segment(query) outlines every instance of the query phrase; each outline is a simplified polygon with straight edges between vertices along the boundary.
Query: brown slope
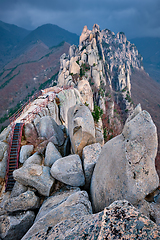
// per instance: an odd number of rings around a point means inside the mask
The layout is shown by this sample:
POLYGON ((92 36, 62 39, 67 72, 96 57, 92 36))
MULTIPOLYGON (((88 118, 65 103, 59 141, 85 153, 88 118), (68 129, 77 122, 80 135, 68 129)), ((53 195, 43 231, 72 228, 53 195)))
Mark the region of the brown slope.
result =
MULTIPOLYGON (((0 75, 0 119, 2 119, 6 113, 7 115, 7 109, 9 113, 11 108, 15 109, 17 105, 20 101, 24 103, 24 99, 26 99, 35 92, 38 91, 42 84, 58 72, 60 66, 59 62, 60 56, 64 53, 68 53, 69 48, 70 44, 66 43, 50 49, 45 45, 41 43, 37 43, 26 51, 24 54, 15 59, 5 66, 4 72, 0 75)), ((1 120, 0 130, 2 126, 7 126, 9 122, 7 121, 2 123, 1 120)))
POLYGON ((145 71, 141 70, 134 69, 134 72, 132 73, 131 80, 132 87, 131 89, 132 95, 132 99, 135 105, 136 105, 141 102, 142 109, 147 110, 150 114, 151 115, 154 122, 157 127, 158 136, 159 140, 158 151, 156 162, 157 171, 160 177, 160 84, 156 82, 151 78, 149 76, 145 71))

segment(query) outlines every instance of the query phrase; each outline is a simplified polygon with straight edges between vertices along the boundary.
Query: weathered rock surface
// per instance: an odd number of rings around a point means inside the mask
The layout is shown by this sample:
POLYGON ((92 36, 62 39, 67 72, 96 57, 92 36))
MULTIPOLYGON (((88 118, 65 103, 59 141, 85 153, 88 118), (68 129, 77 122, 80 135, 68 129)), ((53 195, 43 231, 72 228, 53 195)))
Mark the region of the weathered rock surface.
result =
POLYGON ((50 116, 54 119, 54 120, 59 126, 61 124, 59 118, 59 112, 58 107, 54 98, 53 102, 49 102, 47 106, 48 107, 50 116))
POLYGON ((88 81, 86 80, 82 80, 78 82, 77 88, 79 91, 83 101, 82 103, 85 104, 85 103, 88 104, 89 107, 92 112, 94 108, 93 99, 93 95, 92 90, 88 81))
POLYGON ((47 166, 51 167, 55 161, 59 159, 60 158, 62 158, 61 154, 59 152, 52 142, 49 142, 47 146, 45 154, 44 165, 47 166))
POLYGON ((12 190, 11 193, 10 197, 16 197, 23 193, 27 191, 28 188, 25 186, 16 181, 12 190))
POLYGON ((93 207, 96 212, 103 209, 115 200, 126 199, 132 203, 132 204, 136 204, 146 196, 157 188, 159 184, 159 179, 155 169, 155 159, 157 151, 157 134, 156 127, 153 122, 148 112, 143 111, 138 114, 124 126, 123 132, 119 135, 106 143, 103 147, 92 176, 91 187, 91 195, 93 207))
POLYGON ((80 156, 82 155, 82 151, 85 146, 90 144, 95 143, 95 132, 94 121, 91 113, 89 109, 89 108, 84 105, 80 104, 77 104, 77 105, 69 109, 68 114, 68 126, 69 134, 71 142, 73 153, 79 154, 80 156))
POLYGON ((99 232, 101 228, 101 224, 102 220, 103 212, 101 212, 97 214, 85 215, 79 218, 75 219, 71 218, 72 219, 67 219, 59 223, 54 227, 52 228, 48 234, 48 235, 45 236, 47 240, 58 239, 56 240, 69 239, 81 240, 84 239, 89 240, 94 239, 98 239, 99 232))
POLYGON ((55 225, 53 227, 50 223, 50 228, 46 229, 45 231, 40 229, 36 232, 30 234, 30 229, 26 234, 23 239, 28 239, 29 236, 31 240, 36 239, 40 240, 41 239, 51 240, 53 239, 57 240, 68 239, 89 239, 87 240, 96 239, 100 240, 109 239, 129 239, 133 240, 137 238, 138 239, 154 239, 158 240, 160 237, 160 232, 156 224, 143 215, 126 200, 122 200, 120 201, 116 201, 102 211, 96 214, 90 214, 74 217, 64 219, 55 225))
POLYGON ((36 217, 35 222, 37 221, 44 216, 54 209, 56 208, 65 201, 66 201, 68 197, 74 193, 78 192, 79 190, 80 192, 80 188, 76 187, 71 187, 67 186, 65 187, 64 187, 59 191, 55 193, 44 201, 36 217))
POLYGON ((42 158, 40 154, 36 152, 37 153, 35 153, 31 156, 24 162, 23 166, 26 166, 32 164, 36 164, 41 165, 42 161, 42 158))
POLYGON ((70 155, 66 157, 59 159, 52 165, 51 170, 51 175, 56 179, 68 185, 75 186, 82 186, 85 184, 85 180, 83 172, 81 160, 79 156, 79 155, 74 154, 76 155, 70 155))
POLYGON ((30 211, 27 211, 27 212, 16 214, 18 215, 12 216, 5 216, 7 215, 0 216, 0 237, 5 240, 20 240, 30 227, 32 226, 35 216, 34 212, 30 211))
POLYGON ((38 137, 38 133, 37 133, 36 129, 32 123, 26 123, 24 128, 24 132, 25 138, 27 141, 33 144, 38 137))
POLYGON ((156 224, 143 215, 135 208, 128 202, 125 200, 121 200, 123 201, 116 201, 109 206, 109 207, 104 209, 104 213, 102 221, 102 224, 99 235, 98 240, 107 239, 131 239, 133 240, 137 238, 138 239, 159 239, 160 237, 160 232, 156 224))
POLYGON ((8 151, 7 150, 5 151, 2 153, 1 152, 2 159, 0 161, 0 178, 4 178, 6 174, 6 170, 8 155, 8 151))
POLYGON ((40 201, 38 197, 36 196, 34 192, 30 191, 27 191, 23 193, 16 197, 9 198, 5 203, 4 206, 4 210, 11 213, 12 212, 18 211, 21 210, 30 210, 38 208, 40 204, 40 201))
POLYGON ((22 167, 14 171, 13 174, 15 180, 26 186, 31 186, 38 190, 39 193, 45 196, 49 196, 52 189, 53 185, 55 181, 53 177, 51 177, 50 172, 50 168, 46 166, 41 166, 37 164, 31 164, 22 167))
POLYGON ((34 147, 33 145, 24 145, 23 147, 22 145, 20 152, 19 161, 20 163, 24 163, 25 161, 26 160, 30 157, 34 147))
POLYGON ((22 239, 24 240, 27 239, 37 238, 37 240, 39 235, 40 239, 48 234, 49 230, 58 223, 66 219, 72 218, 76 220, 80 217, 84 215, 90 215, 92 212, 91 205, 88 199, 88 194, 84 191, 78 191, 69 196, 66 200, 56 207, 54 208, 45 215, 38 220, 33 225, 25 235, 22 239))
POLYGON ((67 116, 69 108, 81 103, 81 97, 79 91, 76 89, 70 89, 62 91, 58 94, 58 96, 60 102, 59 106, 60 110, 60 116, 61 120, 66 127, 68 128, 68 118, 67 116))
POLYGON ((83 160, 83 164, 85 175, 85 188, 88 189, 89 189, 90 184, 93 171, 96 163, 100 154, 101 150, 101 145, 98 143, 94 143, 96 144, 92 144, 83 148, 82 158, 83 160))
POLYGON ((61 129, 54 120, 55 119, 53 119, 49 116, 45 116, 40 119, 39 125, 39 129, 40 135, 41 137, 45 137, 47 139, 51 138, 53 136, 55 137, 55 141, 54 144, 57 145, 61 146, 64 142, 64 135, 62 130, 61 129))

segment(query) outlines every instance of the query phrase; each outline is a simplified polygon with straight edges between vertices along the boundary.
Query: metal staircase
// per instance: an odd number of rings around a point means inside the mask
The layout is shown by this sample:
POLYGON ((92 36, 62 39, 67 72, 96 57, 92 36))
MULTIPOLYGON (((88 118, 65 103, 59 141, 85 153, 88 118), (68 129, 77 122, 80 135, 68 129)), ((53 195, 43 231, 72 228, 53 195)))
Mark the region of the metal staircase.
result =
POLYGON ((13 171, 18 168, 19 153, 20 149, 20 144, 22 135, 22 131, 24 123, 17 123, 15 124, 14 124, 12 132, 10 147, 9 152, 8 160, 7 164, 6 181, 5 191, 11 191, 14 185, 15 181, 13 177, 13 171))

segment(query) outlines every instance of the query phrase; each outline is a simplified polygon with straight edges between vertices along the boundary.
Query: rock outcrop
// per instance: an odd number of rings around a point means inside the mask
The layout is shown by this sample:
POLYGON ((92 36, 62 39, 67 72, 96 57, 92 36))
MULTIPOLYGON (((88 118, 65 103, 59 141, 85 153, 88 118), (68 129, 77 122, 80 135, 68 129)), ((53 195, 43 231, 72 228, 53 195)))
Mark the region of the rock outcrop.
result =
POLYGON ((75 105, 75 106, 69 109, 68 114, 68 129, 71 142, 73 153, 78 154, 81 156, 82 154, 83 147, 90 144, 95 143, 95 130, 94 121, 90 111, 89 108, 84 105, 80 104, 79 105, 75 105))
POLYGON ((136 204, 157 188, 159 184, 159 179, 157 173, 155 169, 155 159, 157 152, 157 134, 156 127, 153 122, 148 112, 143 111, 138 114, 132 119, 125 124, 122 134, 114 138, 106 143, 103 148, 96 165, 92 176, 91 189, 91 193, 92 203, 94 211, 99 211, 103 209, 114 201, 120 199, 126 199, 133 204, 136 204))
POLYGON ((85 184, 85 180, 83 172, 81 160, 79 156, 80 155, 73 154, 75 155, 70 155, 66 157, 58 159, 52 166, 51 169, 51 174, 53 177, 54 178, 68 185, 77 187, 86 185, 85 184))
POLYGON ((51 177, 50 172, 50 168, 46 166, 42 166, 37 164, 29 164, 29 165, 21 167, 13 172, 13 177, 14 175, 15 180, 26 186, 30 186, 33 187, 39 191, 39 193, 45 196, 49 196, 52 189, 55 181, 53 177, 51 177))

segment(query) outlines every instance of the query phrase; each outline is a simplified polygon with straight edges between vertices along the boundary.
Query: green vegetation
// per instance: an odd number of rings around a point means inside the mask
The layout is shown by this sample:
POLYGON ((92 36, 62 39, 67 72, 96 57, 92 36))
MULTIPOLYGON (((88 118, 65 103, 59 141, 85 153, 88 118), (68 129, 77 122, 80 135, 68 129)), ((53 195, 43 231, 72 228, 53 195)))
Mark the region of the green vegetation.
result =
POLYGON ((94 109, 92 113, 95 123, 96 121, 97 123, 102 116, 103 114, 103 111, 99 106, 95 105, 94 104, 94 109))
POLYGON ((123 92, 127 91, 127 85, 126 87, 122 89, 122 93, 123 92))
POLYGON ((129 101, 127 102, 132 102, 132 100, 129 94, 126 94, 126 95, 125 99, 129 101))
POLYGON ((90 68, 89 64, 85 63, 84 62, 81 66, 80 71, 80 77, 84 76, 86 71, 90 70, 90 68))

